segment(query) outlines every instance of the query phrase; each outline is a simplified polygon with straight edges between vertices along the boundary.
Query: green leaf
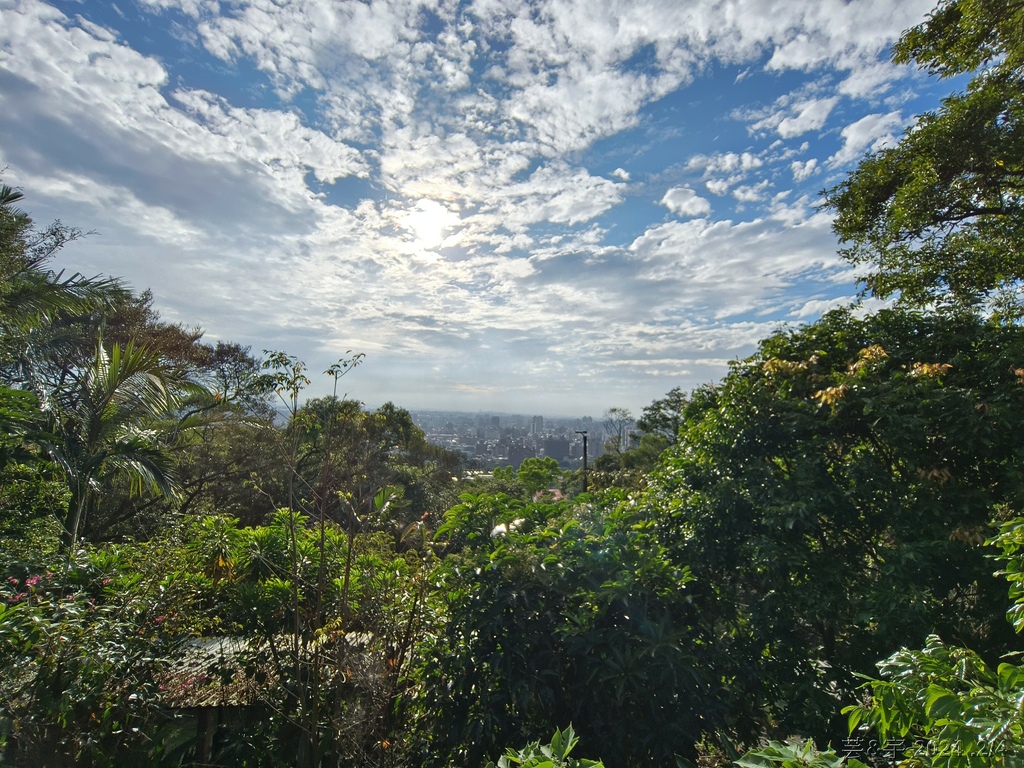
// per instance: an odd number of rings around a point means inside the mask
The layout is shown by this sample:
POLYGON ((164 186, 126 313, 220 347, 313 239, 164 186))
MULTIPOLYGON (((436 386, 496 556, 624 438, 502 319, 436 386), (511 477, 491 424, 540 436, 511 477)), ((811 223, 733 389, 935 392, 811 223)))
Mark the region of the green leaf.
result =
POLYGON ((934 720, 949 718, 963 715, 963 708, 959 698, 943 687, 933 684, 928 686, 925 701, 925 713, 934 720))
POLYGON ((865 713, 862 707, 856 706, 847 706, 841 710, 842 714, 846 714, 848 717, 847 727, 850 734, 854 733, 855 730, 862 720, 865 713))
POLYGON ((1007 663, 1001 663, 997 669, 999 689, 1005 692, 1012 692, 1024 689, 1024 670, 1020 667, 1007 663))

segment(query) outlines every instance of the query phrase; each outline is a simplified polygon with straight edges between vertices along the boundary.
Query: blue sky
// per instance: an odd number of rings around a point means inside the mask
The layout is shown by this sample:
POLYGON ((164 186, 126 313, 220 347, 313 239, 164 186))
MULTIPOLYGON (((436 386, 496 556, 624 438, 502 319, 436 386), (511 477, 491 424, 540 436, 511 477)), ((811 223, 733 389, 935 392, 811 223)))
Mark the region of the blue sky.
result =
POLYGON ((763 336, 855 298, 857 277, 841 259, 818 193, 840 182, 864 152, 887 145, 952 87, 889 61, 889 48, 902 30, 925 19, 933 0, 305 0, 0 0, 0 159, 5 182, 24 188, 26 208, 41 224, 56 218, 94 233, 63 251, 58 267, 122 277, 136 289, 151 288, 163 318, 205 328, 207 337, 289 352, 321 371, 349 350, 366 353, 365 363, 345 381, 349 394, 374 407, 389 399, 404 407, 596 416, 613 405, 636 411, 677 385, 687 389, 718 379, 763 336))

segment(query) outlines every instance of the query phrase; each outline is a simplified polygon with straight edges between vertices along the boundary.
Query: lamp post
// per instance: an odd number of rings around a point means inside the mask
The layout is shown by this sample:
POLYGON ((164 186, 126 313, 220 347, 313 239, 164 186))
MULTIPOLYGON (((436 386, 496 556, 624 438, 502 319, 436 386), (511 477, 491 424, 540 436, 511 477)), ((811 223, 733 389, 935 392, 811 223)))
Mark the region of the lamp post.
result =
POLYGON ((580 431, 578 430, 574 432, 582 436, 583 446, 583 492, 586 493, 588 489, 587 477, 588 439, 588 433, 586 430, 580 431))

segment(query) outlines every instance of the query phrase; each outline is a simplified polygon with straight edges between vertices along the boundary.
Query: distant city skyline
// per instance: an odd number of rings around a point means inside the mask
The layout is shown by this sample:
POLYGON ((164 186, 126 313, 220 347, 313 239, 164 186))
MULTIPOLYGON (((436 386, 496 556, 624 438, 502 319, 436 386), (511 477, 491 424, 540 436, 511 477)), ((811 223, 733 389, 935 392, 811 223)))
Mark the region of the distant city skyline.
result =
POLYGON ((503 420, 514 419, 515 426, 526 426, 529 420, 537 416, 559 423, 585 419, 600 421, 604 413, 598 415, 586 414, 528 413, 520 413, 487 409, 475 411, 464 411, 440 409, 423 409, 407 408, 413 416, 438 418, 447 416, 469 418, 478 418, 497 417, 503 420))
POLYGON ((582 466, 583 448, 582 432, 586 431, 590 438, 586 455, 595 459, 604 452, 604 443, 609 435, 602 419, 588 416, 566 417, 518 414, 474 413, 443 411, 415 410, 410 412, 414 422, 425 432, 427 441, 464 455, 469 466, 487 470, 507 466, 517 468, 525 459, 537 457, 554 458, 564 469, 574 469, 582 466))
POLYGON ((349 350, 366 354, 365 363, 342 382, 349 395, 374 406, 389 400, 405 408, 599 415, 612 406, 638 411, 677 385, 686 390, 721 379, 728 365, 781 325, 806 322, 856 297, 855 275, 841 259, 819 193, 841 181, 865 152, 884 146, 956 85, 889 62, 890 46, 903 30, 924 20, 935 0, 644 0, 289 0, 51 0, 0 0, 0 163, 4 182, 24 188, 23 207, 42 225, 54 219, 95 232, 62 251, 57 268, 120 277, 136 290, 151 289, 164 320, 204 327, 208 338, 295 354, 314 372, 310 395, 328 394, 330 381, 316 375, 349 350))

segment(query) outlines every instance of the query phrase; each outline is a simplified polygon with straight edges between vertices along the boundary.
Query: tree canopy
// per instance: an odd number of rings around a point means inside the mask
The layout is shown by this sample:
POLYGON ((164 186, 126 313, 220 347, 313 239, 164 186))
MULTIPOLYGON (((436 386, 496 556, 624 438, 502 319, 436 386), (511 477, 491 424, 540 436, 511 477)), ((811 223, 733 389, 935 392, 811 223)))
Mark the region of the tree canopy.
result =
POLYGON ((836 212, 834 229, 844 245, 841 254, 864 271, 860 276, 867 292, 883 299, 895 295, 910 305, 960 305, 996 310, 1002 317, 1017 318, 1024 310, 1020 287, 1024 274, 1024 112, 1024 43, 1020 31, 1024 17, 1020 4, 1009 0, 955 0, 941 4, 927 22, 907 32, 896 47, 895 60, 904 63, 914 63, 944 78, 977 70, 965 90, 947 97, 938 110, 921 115, 896 146, 882 149, 866 157, 847 179, 826 193, 826 206, 836 212))

